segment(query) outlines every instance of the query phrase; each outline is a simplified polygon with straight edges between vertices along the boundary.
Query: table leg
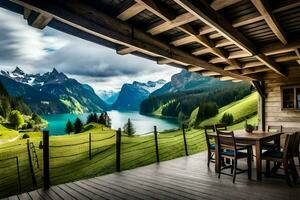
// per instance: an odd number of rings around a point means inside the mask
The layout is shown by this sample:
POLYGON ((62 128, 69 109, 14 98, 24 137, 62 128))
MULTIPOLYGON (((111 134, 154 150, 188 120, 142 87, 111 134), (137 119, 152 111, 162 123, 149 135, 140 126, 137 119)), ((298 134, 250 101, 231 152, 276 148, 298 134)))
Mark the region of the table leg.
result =
POLYGON ((255 149, 256 147, 256 166, 257 180, 261 180, 262 178, 262 168, 261 153, 261 148, 260 141, 257 141, 256 144, 255 149))
POLYGON ((220 163, 219 158, 219 151, 218 147, 219 147, 217 139, 215 139, 215 172, 218 173, 219 173, 219 167, 220 163))

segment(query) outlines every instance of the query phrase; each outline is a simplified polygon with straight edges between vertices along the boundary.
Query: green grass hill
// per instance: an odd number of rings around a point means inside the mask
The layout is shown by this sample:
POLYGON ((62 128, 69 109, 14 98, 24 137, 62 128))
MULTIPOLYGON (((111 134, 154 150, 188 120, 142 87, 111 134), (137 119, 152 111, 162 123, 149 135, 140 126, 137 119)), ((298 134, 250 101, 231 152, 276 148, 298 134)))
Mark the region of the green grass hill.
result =
MULTIPOLYGON (((257 112, 257 108, 258 94, 255 92, 238 101, 236 101, 219 109, 219 113, 215 116, 200 122, 199 126, 202 127, 209 124, 214 124, 219 123, 224 113, 228 113, 232 114, 234 118, 234 123, 232 124, 237 124, 247 119, 252 119, 252 120, 248 122, 258 123, 254 120, 258 118, 256 116, 257 112)), ((198 111, 198 108, 192 112, 190 119, 190 124, 194 124, 195 123, 198 111)))

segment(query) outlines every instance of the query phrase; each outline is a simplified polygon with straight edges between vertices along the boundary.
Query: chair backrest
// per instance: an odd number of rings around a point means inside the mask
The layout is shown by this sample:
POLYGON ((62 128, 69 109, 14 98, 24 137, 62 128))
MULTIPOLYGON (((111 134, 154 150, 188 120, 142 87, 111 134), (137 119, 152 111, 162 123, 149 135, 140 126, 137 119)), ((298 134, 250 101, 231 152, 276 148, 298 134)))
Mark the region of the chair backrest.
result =
POLYGON ((283 157, 286 158, 291 158, 289 157, 293 156, 294 152, 294 145, 296 137, 296 134, 287 134, 285 141, 285 144, 283 150, 283 157))
POLYGON ((217 130, 217 137, 219 148, 219 150, 224 149, 230 150, 234 150, 236 153, 236 142, 233 131, 221 130, 217 130))
POLYGON ((210 141, 210 138, 208 137, 208 133, 215 132, 215 128, 214 125, 206 125, 208 126, 204 126, 205 136, 206 138, 207 146, 209 149, 211 145, 210 141))
POLYGON ((279 126, 274 126, 268 125, 268 132, 282 132, 282 126, 281 125, 279 126))
POLYGON ((295 132, 295 136, 294 147, 293 151, 297 156, 299 153, 300 139, 300 132, 295 132))
POLYGON ((213 125, 215 126, 215 130, 227 130, 227 125, 224 123, 221 123, 213 125))

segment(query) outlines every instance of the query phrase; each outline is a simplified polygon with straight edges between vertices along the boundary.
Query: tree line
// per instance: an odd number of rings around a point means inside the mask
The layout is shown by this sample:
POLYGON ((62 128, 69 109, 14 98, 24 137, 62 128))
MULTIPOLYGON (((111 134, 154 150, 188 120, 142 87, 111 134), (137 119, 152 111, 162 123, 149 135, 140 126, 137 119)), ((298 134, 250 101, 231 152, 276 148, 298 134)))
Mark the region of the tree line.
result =
MULTIPOLYGON (((111 119, 108 115, 107 112, 104 112, 99 115, 96 113, 92 113, 87 116, 86 124, 93 123, 97 123, 105 126, 111 128, 111 119)), ((84 124, 80 118, 78 116, 73 124, 71 121, 72 120, 68 120, 66 124, 65 132, 68 134, 74 132, 74 134, 78 134, 78 133, 82 132, 84 124)))
POLYGON ((227 88, 216 88, 193 90, 185 91, 173 93, 168 93, 161 95, 155 96, 151 96, 143 101, 140 106, 140 112, 150 114, 162 106, 162 110, 161 114, 164 116, 173 117, 177 117, 180 121, 184 121, 190 118, 191 113, 197 108, 199 108, 200 112, 197 117, 198 120, 203 120, 215 115, 218 113, 218 109, 232 102, 239 100, 248 95, 252 92, 252 87, 248 84, 240 84, 227 88))

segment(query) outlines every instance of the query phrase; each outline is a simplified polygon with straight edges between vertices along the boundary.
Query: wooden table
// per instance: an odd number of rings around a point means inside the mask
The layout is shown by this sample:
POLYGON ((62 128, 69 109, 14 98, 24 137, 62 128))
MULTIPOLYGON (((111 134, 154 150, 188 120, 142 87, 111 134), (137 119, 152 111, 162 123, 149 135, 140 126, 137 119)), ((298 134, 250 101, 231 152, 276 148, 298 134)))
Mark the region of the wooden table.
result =
MULTIPOLYGON (((261 180, 262 176, 262 171, 261 150, 261 144, 271 141, 272 141, 276 142, 274 143, 280 145, 280 135, 283 133, 279 132, 273 133, 261 131, 254 131, 253 133, 249 133, 244 130, 237 130, 239 131, 234 131, 234 135, 237 143, 246 144, 252 145, 255 146, 256 154, 256 164, 257 180, 261 180)), ((217 142, 217 134, 215 133, 208 133, 209 138, 214 138, 216 143, 215 154, 216 163, 215 164, 215 171, 218 172, 219 166, 219 158, 218 154, 219 154, 217 142)))

